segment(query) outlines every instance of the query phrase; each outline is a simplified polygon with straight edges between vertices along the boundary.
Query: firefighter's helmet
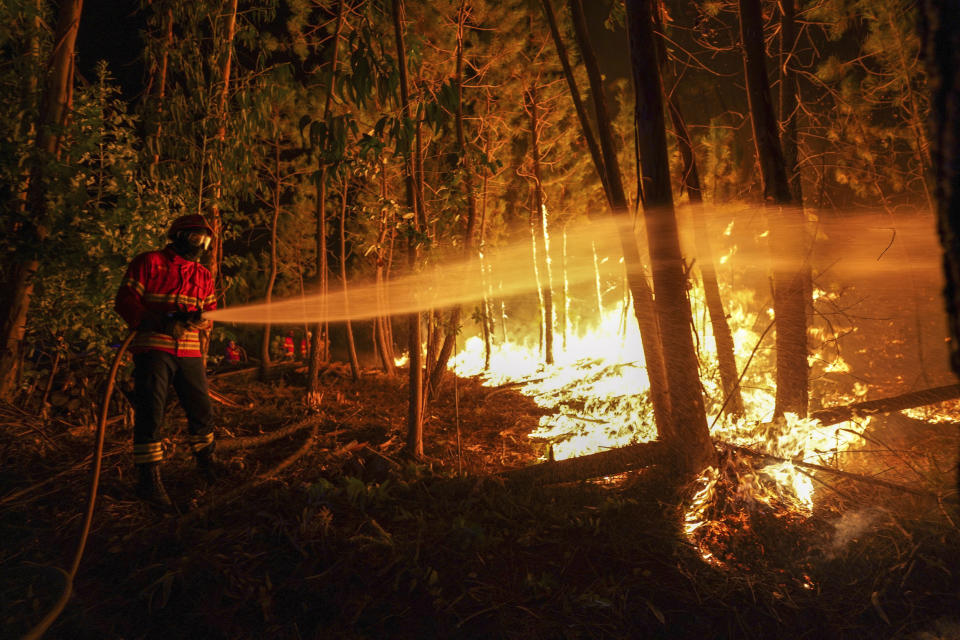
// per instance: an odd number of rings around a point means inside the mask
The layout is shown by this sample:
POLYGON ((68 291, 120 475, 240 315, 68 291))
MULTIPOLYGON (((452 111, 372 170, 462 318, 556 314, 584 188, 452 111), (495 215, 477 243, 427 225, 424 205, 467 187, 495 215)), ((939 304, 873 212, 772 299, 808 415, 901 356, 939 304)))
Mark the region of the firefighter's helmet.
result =
POLYGON ((178 217, 174 220, 169 229, 167 234, 168 238, 173 239, 182 231, 191 231, 200 230, 205 231, 208 235, 213 236, 213 229, 203 216, 198 214, 191 214, 178 217))

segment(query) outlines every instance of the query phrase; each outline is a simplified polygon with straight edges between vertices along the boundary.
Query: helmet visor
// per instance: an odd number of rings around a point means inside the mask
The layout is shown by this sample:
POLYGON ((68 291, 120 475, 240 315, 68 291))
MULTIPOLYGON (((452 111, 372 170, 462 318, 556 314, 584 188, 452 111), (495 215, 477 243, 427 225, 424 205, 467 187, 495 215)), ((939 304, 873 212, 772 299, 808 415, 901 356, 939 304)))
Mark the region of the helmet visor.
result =
POLYGON ((193 247, 201 248, 205 250, 209 249, 212 239, 211 235, 204 230, 200 229, 190 230, 185 233, 185 237, 188 244, 193 247))

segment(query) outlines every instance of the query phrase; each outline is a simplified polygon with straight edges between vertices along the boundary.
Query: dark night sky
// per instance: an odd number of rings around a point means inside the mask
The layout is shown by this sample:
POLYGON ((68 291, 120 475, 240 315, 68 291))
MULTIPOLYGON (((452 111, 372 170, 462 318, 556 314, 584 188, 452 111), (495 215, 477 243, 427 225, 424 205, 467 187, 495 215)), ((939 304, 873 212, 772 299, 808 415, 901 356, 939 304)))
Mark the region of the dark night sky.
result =
POLYGON ((77 38, 76 48, 79 73, 88 81, 94 81, 94 68, 99 60, 104 59, 108 61, 111 74, 119 81, 125 97, 129 99, 137 97, 143 89, 144 74, 142 67, 141 54, 143 45, 140 32, 146 26, 139 13, 139 3, 131 0, 85 0, 77 38))
MULTIPOLYGON (((95 66, 99 60, 107 60, 111 74, 118 80, 124 95, 128 100, 137 98, 143 90, 145 77, 141 56, 143 44, 140 34, 146 27, 137 0, 85 0, 76 45, 79 72, 88 81, 93 81, 95 66)), ((625 33, 622 29, 612 33, 603 26, 610 5, 609 1, 590 0, 584 4, 597 53, 601 63, 603 72, 608 78, 629 77, 629 54, 625 33)))

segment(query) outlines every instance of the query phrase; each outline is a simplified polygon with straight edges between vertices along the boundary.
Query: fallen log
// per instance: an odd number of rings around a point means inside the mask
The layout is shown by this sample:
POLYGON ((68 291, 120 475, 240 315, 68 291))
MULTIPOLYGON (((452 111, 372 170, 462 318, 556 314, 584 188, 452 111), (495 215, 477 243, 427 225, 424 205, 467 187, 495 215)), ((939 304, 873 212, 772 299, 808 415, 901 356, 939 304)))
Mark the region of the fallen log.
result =
POLYGON ((504 471, 497 475, 509 481, 537 485, 551 484, 578 481, 614 474, 663 463, 668 461, 668 451, 661 441, 649 441, 569 459, 554 461, 504 471))
POLYGON ((288 436, 305 428, 312 426, 316 428, 325 420, 320 416, 312 416, 278 429, 272 432, 253 436, 248 436, 232 438, 222 438, 217 440, 217 450, 227 450, 252 447, 263 445, 288 436))
MULTIPOLYGON (((261 377, 261 366, 254 366, 216 372, 211 373, 208 377, 209 380, 218 380, 229 379, 236 382, 250 381, 261 377)), ((296 372, 300 369, 306 370, 304 363, 299 361, 283 361, 270 364, 262 377, 266 380, 271 380, 282 376, 291 372, 296 372)))
POLYGON ((933 404, 949 400, 960 398, 960 384, 954 384, 912 392, 896 396, 824 409, 812 413, 810 417, 817 420, 825 426, 845 421, 858 416, 865 416, 891 412, 933 404))
MULTIPOLYGON (((625 472, 630 470, 669 462, 667 448, 659 441, 652 441, 560 461, 553 461, 504 471, 497 475, 508 480, 533 484, 551 484, 583 480, 625 472)), ((812 413, 810 417, 819 421, 825 426, 845 421, 853 417, 886 413, 922 406, 953 399, 960 398, 960 383, 903 394, 892 397, 829 408, 812 413)), ((753 455, 766 455, 772 459, 791 462, 798 466, 839 475, 921 495, 930 495, 925 492, 878 480, 813 464, 784 459, 741 448, 753 455)), ((718 441, 720 446, 735 447, 718 441)))
POLYGON ((844 471, 821 465, 778 456, 718 440, 714 440, 714 444, 735 452, 773 462, 788 462, 797 467, 828 473, 841 477, 861 482, 922 496, 936 496, 933 492, 917 489, 883 480, 873 477, 844 471))
POLYGON ((208 387, 208 394, 211 399, 223 405, 236 409, 242 409, 246 408, 212 388, 208 387))

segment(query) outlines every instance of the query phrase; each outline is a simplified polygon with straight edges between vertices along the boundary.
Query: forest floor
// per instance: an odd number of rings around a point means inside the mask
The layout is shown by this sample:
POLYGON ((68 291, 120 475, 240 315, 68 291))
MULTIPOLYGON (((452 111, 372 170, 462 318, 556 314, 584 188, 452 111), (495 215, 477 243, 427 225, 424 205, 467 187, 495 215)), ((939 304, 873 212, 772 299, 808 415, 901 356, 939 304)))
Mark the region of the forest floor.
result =
MULTIPOLYGON (((97 511, 71 599, 46 638, 280 638, 544 638, 960 638, 960 532, 956 509, 934 495, 949 493, 958 442, 957 424, 936 424, 895 415, 875 464, 920 495, 839 477, 817 476, 823 497, 809 518, 749 506, 723 512, 711 529, 716 561, 708 564, 683 532, 684 510, 694 488, 679 487, 662 473, 637 471, 595 481, 540 487, 508 483, 498 472, 534 463, 543 449, 528 438, 543 410, 509 388, 489 389, 472 380, 448 380, 439 401, 430 407, 425 429, 426 463, 403 459, 406 377, 367 372, 355 383, 346 368, 334 365, 324 373, 323 411, 310 417, 303 409, 303 370, 263 383, 232 376, 211 379, 225 403, 216 404, 219 439, 255 437, 295 425, 286 436, 269 442, 245 440, 221 451, 233 474, 209 487, 201 481, 187 452, 182 411, 170 411, 164 479, 181 515, 161 515, 137 502, 133 494, 129 428, 117 420, 108 431, 97 511)), ((0 637, 20 637, 48 611, 59 595, 81 530, 94 437, 90 426, 36 417, 8 405, 0 415, 0 637)))

